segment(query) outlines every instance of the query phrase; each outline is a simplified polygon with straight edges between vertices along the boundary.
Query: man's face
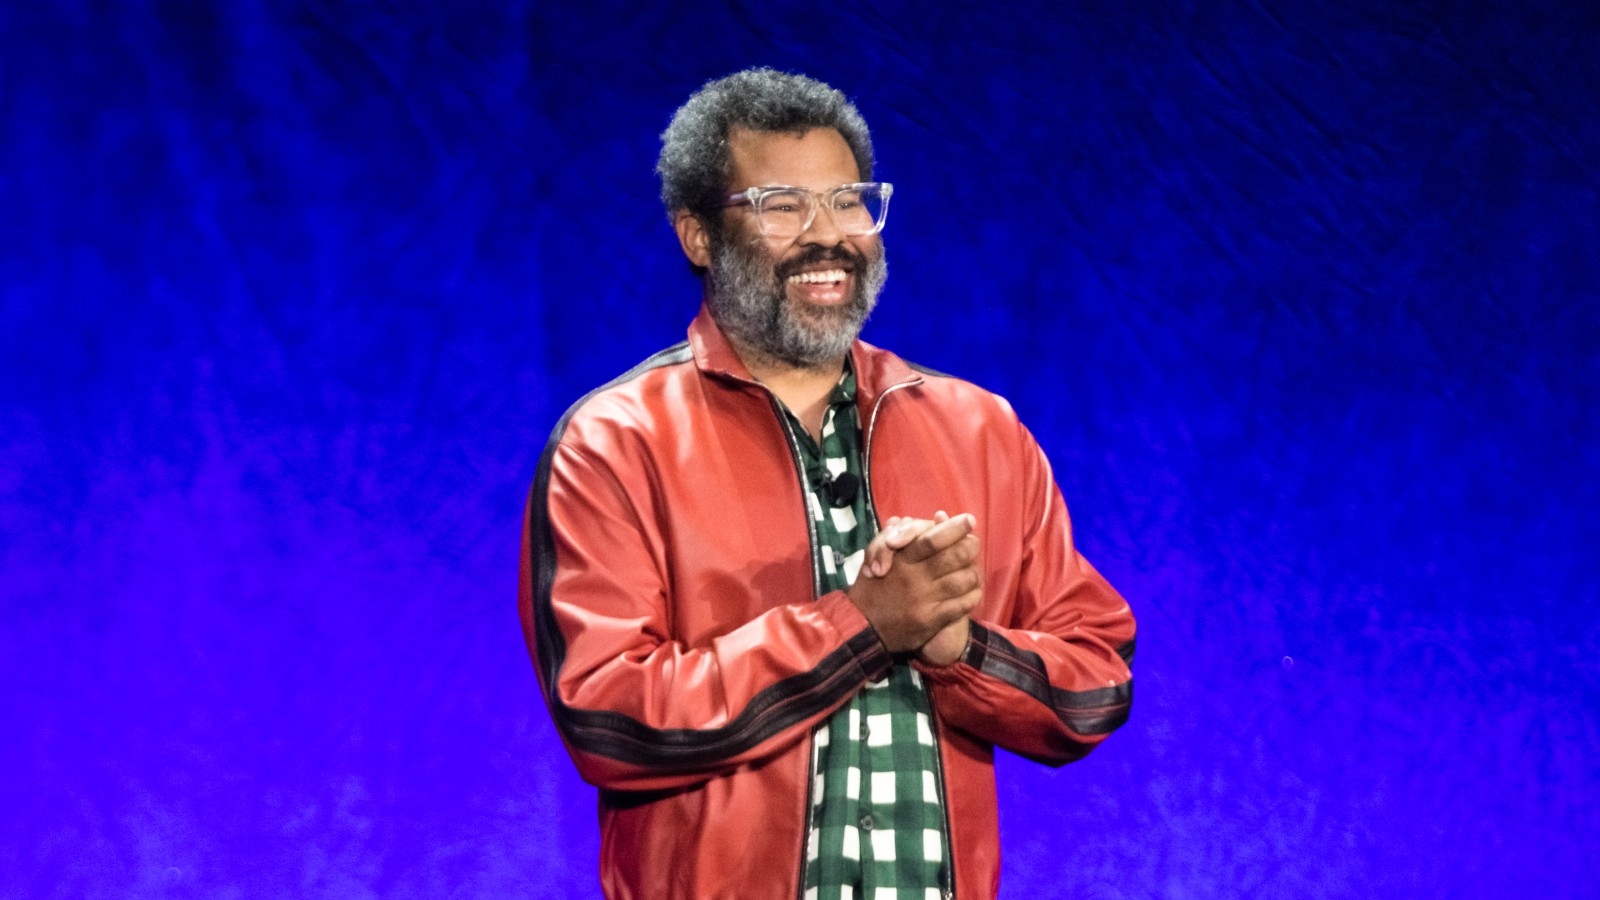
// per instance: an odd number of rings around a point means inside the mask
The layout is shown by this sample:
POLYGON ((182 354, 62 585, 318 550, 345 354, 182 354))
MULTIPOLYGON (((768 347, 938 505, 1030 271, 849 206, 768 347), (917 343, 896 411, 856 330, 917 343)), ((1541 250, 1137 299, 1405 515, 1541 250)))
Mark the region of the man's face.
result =
MULTIPOLYGON (((844 236, 826 208, 819 209, 810 227, 797 237, 771 238, 763 235, 752 209, 737 205, 722 212, 721 228, 711 230, 710 307, 721 328, 739 344, 791 365, 812 366, 842 359, 861 329, 887 276, 879 235, 844 236)), ((814 129, 799 137, 791 132, 761 132, 737 129, 729 134, 732 167, 730 193, 752 186, 792 185, 820 192, 861 179, 853 155, 841 135, 833 129, 814 129)))

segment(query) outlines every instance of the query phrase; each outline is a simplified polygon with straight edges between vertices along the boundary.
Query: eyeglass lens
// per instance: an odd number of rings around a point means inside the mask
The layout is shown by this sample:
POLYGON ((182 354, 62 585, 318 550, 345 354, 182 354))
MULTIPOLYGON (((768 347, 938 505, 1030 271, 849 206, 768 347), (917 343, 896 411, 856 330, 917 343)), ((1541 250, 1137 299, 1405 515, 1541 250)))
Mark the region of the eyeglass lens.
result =
MULTIPOLYGON (((837 191, 822 195, 822 203, 831 205, 834 221, 845 234, 855 235, 870 234, 880 227, 886 199, 881 187, 875 187, 837 191)), ((812 206, 819 200, 812 192, 779 190, 763 194, 757 209, 764 230, 771 235, 794 236, 804 231, 812 219, 812 206)))

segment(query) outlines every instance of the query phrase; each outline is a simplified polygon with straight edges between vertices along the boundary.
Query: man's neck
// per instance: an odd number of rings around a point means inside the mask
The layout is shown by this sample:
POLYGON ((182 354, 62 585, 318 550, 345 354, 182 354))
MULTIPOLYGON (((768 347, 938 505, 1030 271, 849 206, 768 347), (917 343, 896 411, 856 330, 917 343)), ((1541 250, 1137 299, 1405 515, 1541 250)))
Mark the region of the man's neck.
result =
POLYGON ((844 355, 817 365, 800 365, 777 359, 746 346, 730 337, 730 342, 753 378, 769 389, 802 424, 813 439, 820 442, 820 433, 829 397, 843 375, 845 359, 844 355))

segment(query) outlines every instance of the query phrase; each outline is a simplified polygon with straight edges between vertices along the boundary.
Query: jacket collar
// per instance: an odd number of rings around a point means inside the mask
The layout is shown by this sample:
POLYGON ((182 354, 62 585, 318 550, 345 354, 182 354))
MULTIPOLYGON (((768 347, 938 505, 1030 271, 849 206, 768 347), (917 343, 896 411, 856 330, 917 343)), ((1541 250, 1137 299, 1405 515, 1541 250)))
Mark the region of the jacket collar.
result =
MULTIPOLYGON (((857 339, 851 348, 850 355, 856 376, 859 408, 871 410, 882 393, 899 385, 919 383, 923 377, 894 354, 857 339)), ((756 383, 747 368, 714 320, 707 305, 703 304, 688 330, 688 340, 697 366, 702 373, 731 378, 747 383, 756 383)))

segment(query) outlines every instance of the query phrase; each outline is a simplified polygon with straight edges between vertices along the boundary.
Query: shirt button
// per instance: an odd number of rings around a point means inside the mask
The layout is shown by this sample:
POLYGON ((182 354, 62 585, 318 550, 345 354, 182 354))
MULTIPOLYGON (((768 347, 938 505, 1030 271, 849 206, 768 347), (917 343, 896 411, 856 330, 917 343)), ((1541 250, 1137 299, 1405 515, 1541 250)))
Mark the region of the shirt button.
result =
POLYGON ((874 828, 875 822, 874 817, 869 813, 865 813, 859 818, 859 823, 861 830, 870 831, 874 828))

